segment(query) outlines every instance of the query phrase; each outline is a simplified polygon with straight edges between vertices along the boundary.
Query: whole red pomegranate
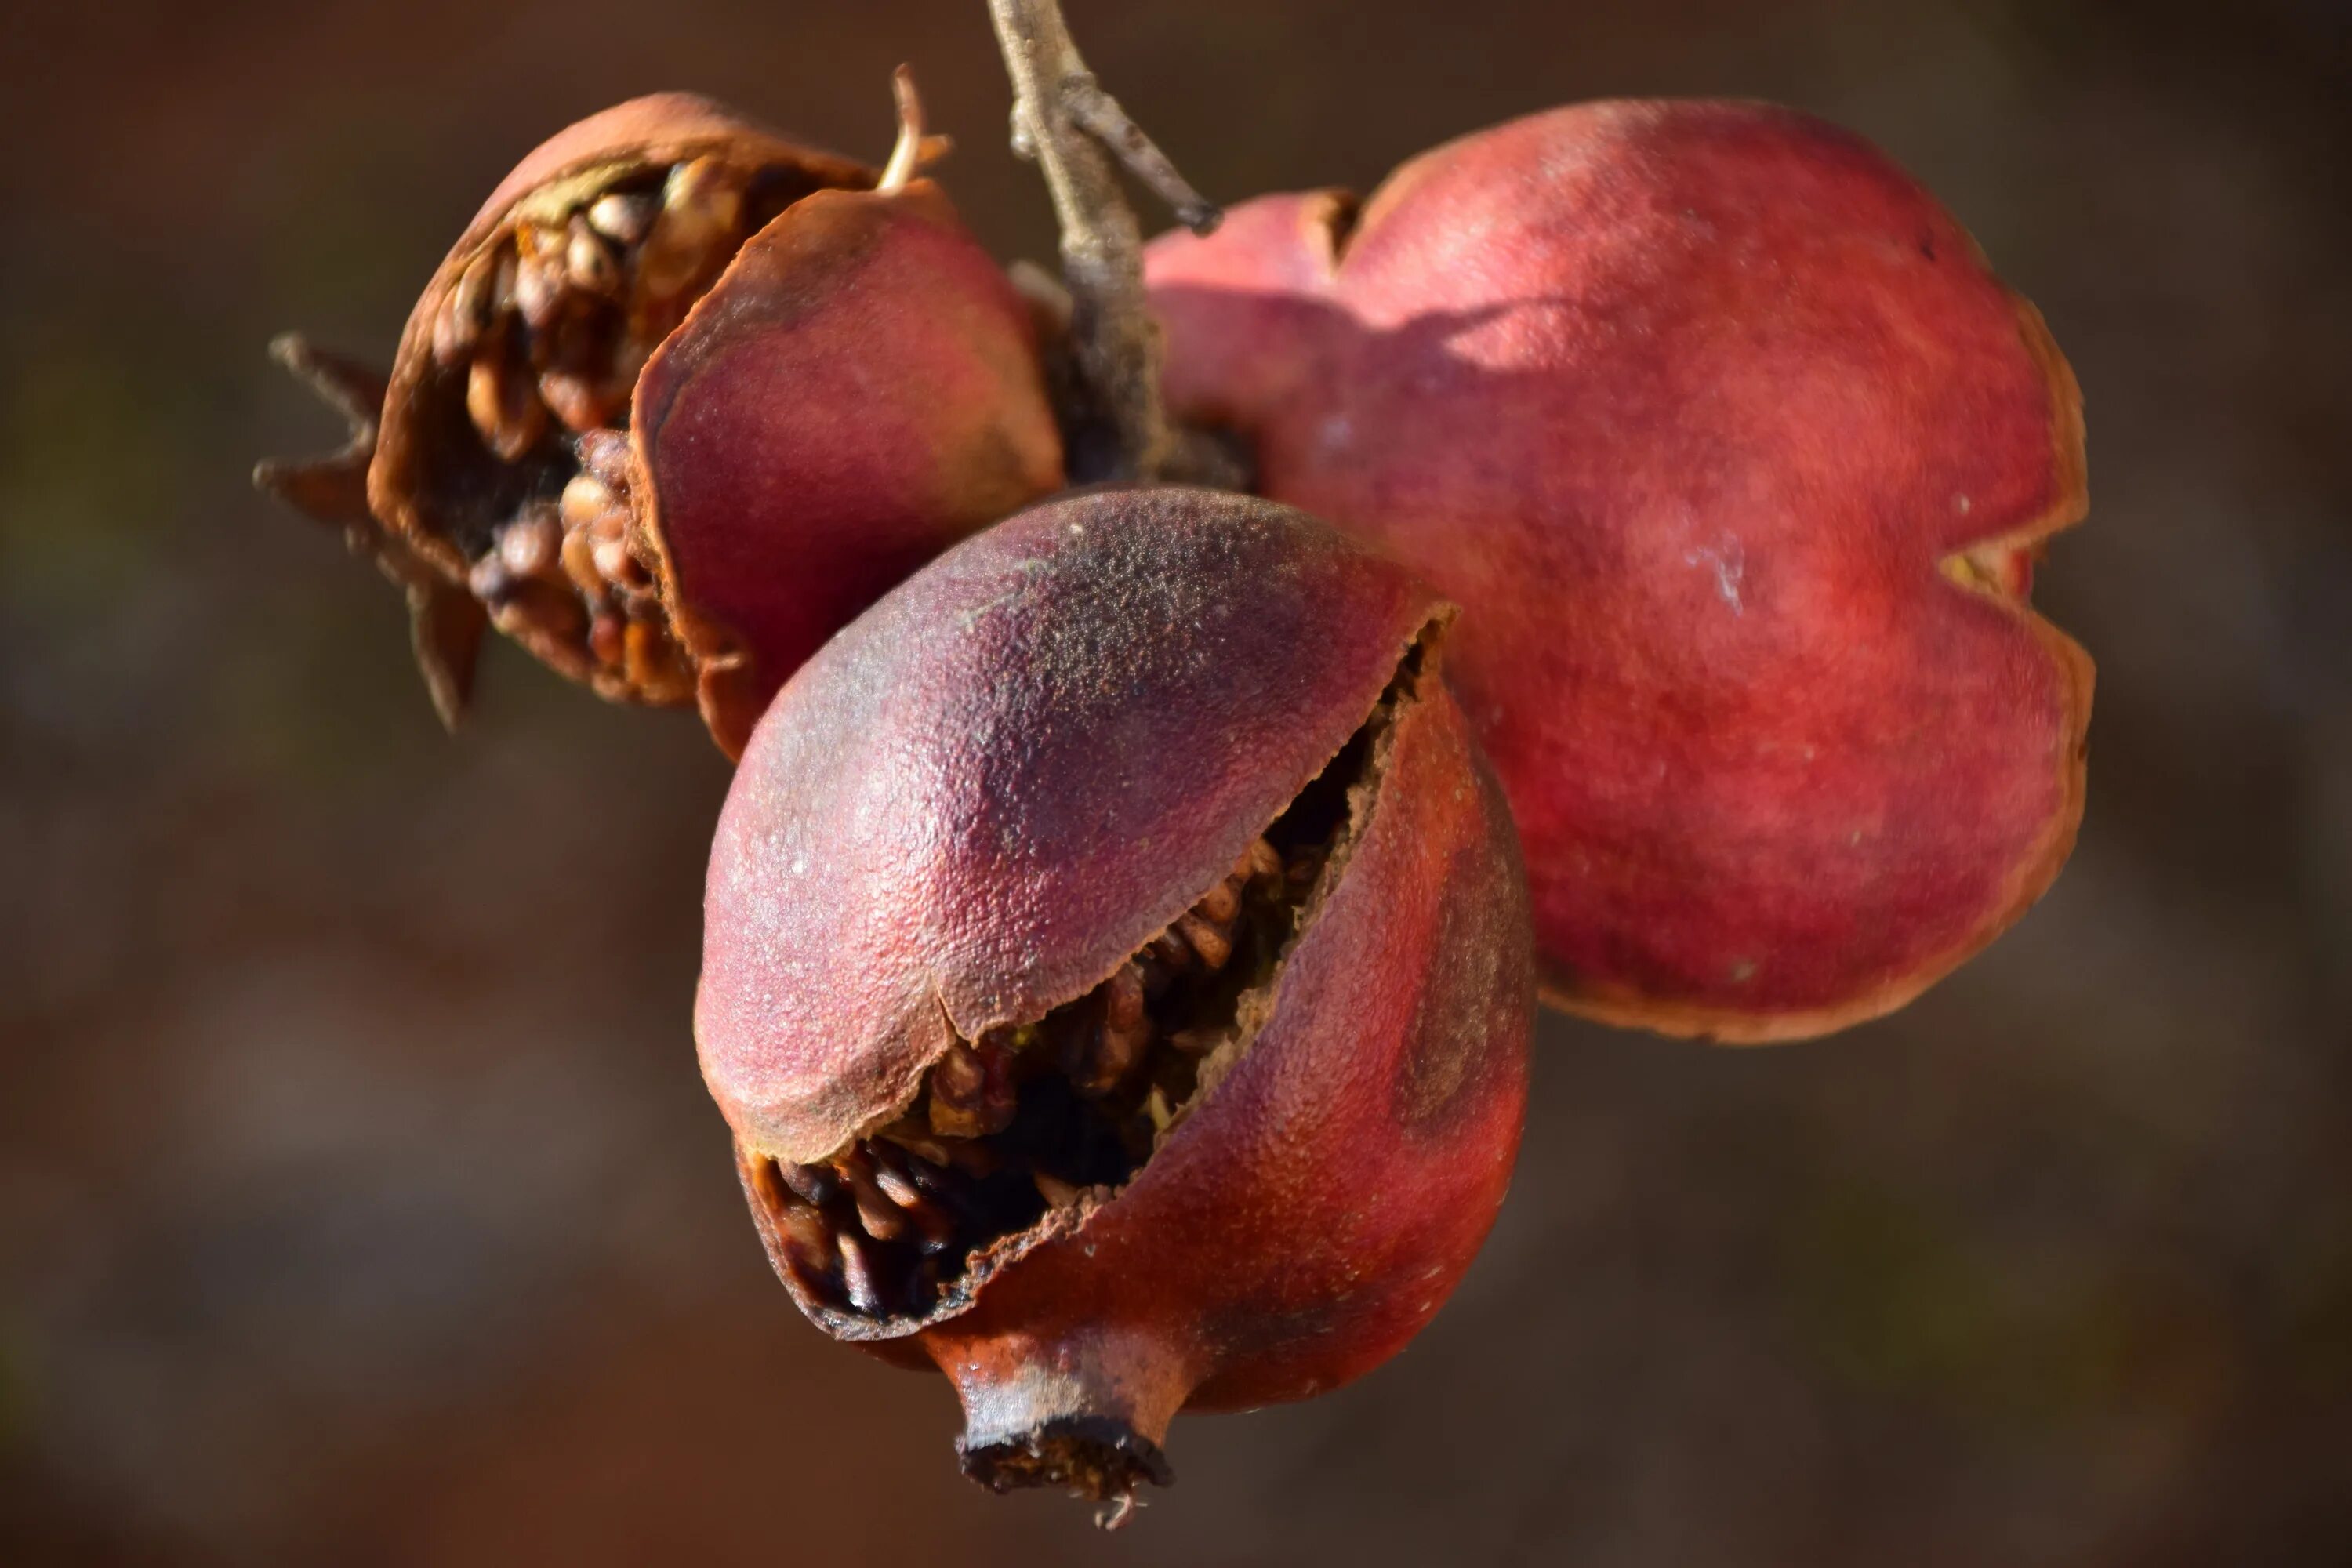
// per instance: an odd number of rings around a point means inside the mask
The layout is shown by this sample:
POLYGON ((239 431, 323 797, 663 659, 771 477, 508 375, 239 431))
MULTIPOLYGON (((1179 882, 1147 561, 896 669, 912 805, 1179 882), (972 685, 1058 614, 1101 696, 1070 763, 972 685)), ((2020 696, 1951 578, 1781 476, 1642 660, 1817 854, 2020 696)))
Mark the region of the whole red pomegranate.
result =
POLYGON ((1447 675, 1507 789, 1526 847, 1548 995, 1601 1019, 1738 1041, 1811 1035, 1895 1008, 1984 944, 2043 891, 2069 853, 2082 809, 2091 661, 2025 602, 2043 540, 2084 515, 2085 489, 2078 389, 2035 310, 2001 286, 1956 221, 1903 172, 1856 137, 1796 112, 1738 102, 1602 102, 1532 116, 1438 148, 1399 169, 1367 204, 1333 192, 1270 197, 1236 208, 1215 236, 1156 241, 1147 268, 1170 347, 1166 388, 1180 416, 1235 430, 1255 448, 1260 490, 1379 540, 1465 606, 1447 675))
POLYGON ((1472 1258, 1504 1194, 1520 1133, 1534 986, 1528 910, 1508 812, 1440 674, 1452 612, 1401 568, 1300 512, 1258 500, 1174 486, 1086 490, 1032 509, 947 552, 831 641, 786 684, 753 735, 719 822, 710 868, 697 1032, 705 1077, 732 1131, 746 1192, 779 1275, 813 1321, 905 1365, 937 1364, 962 1397, 966 1470, 996 1489, 1052 1482, 1112 1500, 1170 1477, 1160 1446, 1173 1414, 1305 1398, 1381 1363, 1429 1321, 1472 1258))
POLYGON ((485 616, 548 664, 611 698, 667 705, 696 700, 719 744, 733 754, 782 679, 839 626, 946 544, 1062 484, 1060 445, 1027 310, 933 184, 913 175, 925 144, 911 89, 901 79, 901 148, 885 172, 804 148, 691 94, 655 94, 594 114, 542 144, 500 184, 439 268, 413 312, 379 405, 345 374, 337 395, 361 417, 353 447, 321 466, 264 465, 262 482, 347 527, 410 588, 425 671, 446 714, 461 704, 485 616))

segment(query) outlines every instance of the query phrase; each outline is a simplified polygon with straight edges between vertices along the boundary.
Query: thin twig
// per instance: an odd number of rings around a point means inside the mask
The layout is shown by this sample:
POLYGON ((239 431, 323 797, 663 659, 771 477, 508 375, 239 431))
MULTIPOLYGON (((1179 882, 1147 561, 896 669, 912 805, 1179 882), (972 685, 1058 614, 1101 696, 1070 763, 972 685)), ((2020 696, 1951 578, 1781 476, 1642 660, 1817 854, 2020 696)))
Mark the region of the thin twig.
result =
POLYGON ((1223 219, 1222 209, 1193 188, 1166 154, 1091 76, 1068 79, 1065 85, 1065 108, 1075 122, 1112 153, 1132 175, 1171 206, 1181 224, 1202 237, 1213 232, 1223 219))
POLYGON ((1036 161, 1047 184, 1060 228, 1064 278, 1072 299, 1070 344, 1085 422, 1099 428, 1099 441, 1073 443, 1072 479, 1173 478, 1191 471, 1190 445, 1168 422, 1160 387, 1160 342, 1143 289, 1140 227, 1118 178, 1114 157, 1170 202, 1188 226, 1205 231, 1219 216, 1091 77, 1072 41, 1057 0, 988 0, 1013 92, 1013 141, 1015 153, 1036 161))

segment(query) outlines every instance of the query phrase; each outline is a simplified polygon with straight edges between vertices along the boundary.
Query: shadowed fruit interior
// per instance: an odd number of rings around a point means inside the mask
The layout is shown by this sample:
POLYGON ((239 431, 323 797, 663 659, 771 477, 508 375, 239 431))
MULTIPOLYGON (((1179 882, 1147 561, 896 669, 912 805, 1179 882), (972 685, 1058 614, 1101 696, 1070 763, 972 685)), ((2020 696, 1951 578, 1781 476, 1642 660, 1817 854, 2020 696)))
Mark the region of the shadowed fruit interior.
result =
POLYGON ((655 570, 631 542, 627 436, 632 390, 647 359, 719 277, 745 240, 804 195, 838 184, 823 167, 774 160, 747 163, 710 152, 668 163, 608 163, 541 187, 516 204, 485 237, 442 294, 429 324, 430 361, 415 401, 436 516, 468 564, 468 585, 503 631, 521 638, 561 670, 605 692, 663 704, 689 700, 693 675, 658 601, 655 570))
POLYGON ((746 1163, 745 1182, 781 1272, 819 1309, 878 1322, 932 1320, 968 1302, 975 1258, 1055 1214, 1103 1201, 1137 1173, 1250 1037, 1287 952, 1344 868, 1349 846, 1378 789, 1380 737, 1433 663, 1433 626, 1412 647, 1368 721, 1213 888, 1091 991, 1037 1019, 954 1040, 898 1115, 825 1161, 798 1165, 764 1157, 746 1163))

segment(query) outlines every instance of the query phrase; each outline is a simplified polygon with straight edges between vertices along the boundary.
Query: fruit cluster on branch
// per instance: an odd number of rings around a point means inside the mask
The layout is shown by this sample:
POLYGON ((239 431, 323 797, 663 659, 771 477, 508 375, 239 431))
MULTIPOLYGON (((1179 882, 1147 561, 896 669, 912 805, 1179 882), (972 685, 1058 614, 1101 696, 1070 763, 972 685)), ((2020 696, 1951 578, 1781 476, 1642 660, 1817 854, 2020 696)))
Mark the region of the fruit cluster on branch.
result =
POLYGON ((1211 206, 1087 72, 1052 0, 990 0, 1013 90, 1015 150, 1040 164, 1063 227, 1061 283, 999 269, 920 168, 941 151, 902 71, 898 145, 880 171, 802 145, 685 94, 634 100, 558 133, 502 182, 424 291, 388 375, 284 339, 278 352, 349 420, 342 450, 256 477, 344 533, 402 586, 435 702, 455 721, 487 626, 609 699, 696 706, 739 769, 712 847, 695 1037, 761 1235, 793 1300, 825 1331, 956 1384, 966 1471, 991 1487, 1062 1484, 1125 1515, 1139 1486, 1170 1480, 1162 1443, 1173 1415, 1312 1396, 1380 1364, 1429 1321, 1470 1263, 1503 1198, 1521 1132, 1535 1000, 1662 1033, 1757 1042, 1825 1033, 1903 1005, 2018 918, 2058 873, 2081 816, 2091 661, 2028 602, 2045 542, 2085 509, 2080 395, 2049 333, 1929 194, 1859 138, 1791 110, 1702 100, 1580 104, 1478 132, 1412 160, 1368 199, 1329 190, 1211 206), (1185 227, 1146 247, 1121 171, 1168 201, 1185 227))

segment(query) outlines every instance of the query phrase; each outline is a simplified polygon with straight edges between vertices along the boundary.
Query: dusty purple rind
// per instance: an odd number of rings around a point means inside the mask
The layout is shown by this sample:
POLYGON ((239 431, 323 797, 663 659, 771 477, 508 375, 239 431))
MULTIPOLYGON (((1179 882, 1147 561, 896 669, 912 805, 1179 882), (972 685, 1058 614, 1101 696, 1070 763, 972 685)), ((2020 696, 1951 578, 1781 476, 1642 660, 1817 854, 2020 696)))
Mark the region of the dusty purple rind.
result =
POLYGON ((1364 722, 1413 640, 1446 606, 1406 571, 1301 512, 1249 498, 1170 486, 1081 492, 1034 507, 953 549, 882 600, 800 668, 754 732, 718 828, 706 900, 706 942, 695 1026, 706 1080, 742 1146, 789 1163, 819 1160, 906 1104, 951 1037, 1034 1019, 1087 992, 1202 896, 1364 722))

